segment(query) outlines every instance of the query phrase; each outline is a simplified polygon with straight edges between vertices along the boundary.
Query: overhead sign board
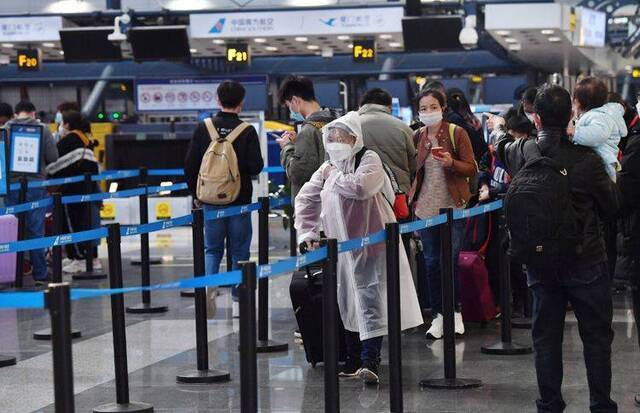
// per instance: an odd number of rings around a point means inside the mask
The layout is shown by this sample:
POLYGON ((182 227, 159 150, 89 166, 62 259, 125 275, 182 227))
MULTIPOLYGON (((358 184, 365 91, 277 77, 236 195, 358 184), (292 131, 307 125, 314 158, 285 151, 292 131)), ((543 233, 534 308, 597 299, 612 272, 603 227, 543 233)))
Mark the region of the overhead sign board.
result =
POLYGON ((607 22, 606 13, 593 10, 586 8, 579 8, 579 26, 577 42, 576 46, 585 47, 604 47, 606 39, 606 26, 607 22))
POLYGON ((60 41, 59 30, 63 28, 63 21, 61 16, 39 16, 37 17, 4 17, 0 18, 0 38, 4 42, 35 42, 56 41, 60 41))
MULTIPOLYGON (((217 100, 217 91, 218 85, 229 78, 205 77, 207 78, 179 79, 142 79, 136 80, 135 88, 136 106, 138 112, 187 112, 210 111, 220 109, 217 100)), ((254 98, 262 101, 266 100, 266 78, 262 76, 253 76, 238 79, 247 91, 247 95, 252 94, 254 98), (260 92, 263 96, 257 96, 260 92)), ((249 97, 244 107, 249 110, 254 110, 253 106, 262 106, 262 103, 249 102, 249 97)))
POLYGON ((375 61, 375 51, 376 51, 374 39, 367 39, 363 40, 354 40, 353 45, 352 53, 354 62, 368 62, 375 61))
POLYGON ((192 38, 241 38, 261 36, 292 36, 315 35, 398 33, 402 32, 402 18, 404 14, 403 7, 378 7, 374 8, 336 9, 281 11, 265 13, 261 12, 243 12, 190 14, 190 32, 192 38))
POLYGON ((41 58, 42 54, 40 49, 27 49, 23 50, 18 50, 16 58, 17 67, 19 71, 39 71, 41 68, 41 58))
POLYGON ((250 63, 250 50, 248 44, 239 43, 234 44, 228 44, 226 50, 226 55, 225 53, 227 63, 234 64, 238 64, 242 65, 250 63))

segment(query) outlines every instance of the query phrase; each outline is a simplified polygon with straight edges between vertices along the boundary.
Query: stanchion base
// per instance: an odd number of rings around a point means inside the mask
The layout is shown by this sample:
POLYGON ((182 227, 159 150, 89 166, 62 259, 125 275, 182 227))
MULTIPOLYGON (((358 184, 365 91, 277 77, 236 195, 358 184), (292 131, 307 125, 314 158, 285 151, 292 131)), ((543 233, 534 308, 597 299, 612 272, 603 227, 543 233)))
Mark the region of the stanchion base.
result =
POLYGON ((284 352, 288 351, 288 343, 283 343, 277 342, 270 340, 258 340, 256 348, 257 353, 267 353, 284 352))
POLYGON ((512 328, 519 329, 531 329, 532 327, 532 322, 531 318, 527 317, 524 317, 520 318, 513 318, 511 322, 512 328))
POLYGON ((420 386, 424 388, 439 389, 465 389, 476 388, 482 386, 481 380, 460 378, 452 379, 441 378, 439 379, 428 379, 420 381, 420 386))
POLYGON ((16 359, 15 357, 0 355, 0 368, 5 367, 11 366, 16 364, 16 359))
MULTIPOLYGON (((52 334, 51 329, 45 329, 40 331, 34 332, 33 337, 34 340, 50 341, 52 337, 52 334)), ((81 331, 72 328, 71 333, 71 337, 72 339, 81 337, 81 331)))
POLYGON ((189 384, 204 384, 222 382, 230 381, 231 380, 229 372, 220 370, 212 369, 207 370, 194 370, 185 372, 177 376, 176 379, 178 383, 189 384))
POLYGON ((131 403, 122 404, 112 403, 99 406, 93 409, 93 413, 108 413, 125 412, 134 413, 132 412, 141 413, 150 413, 154 411, 153 406, 149 404, 145 403, 137 402, 129 402, 131 403))
POLYGON ((491 346, 485 346, 481 347, 481 351, 483 354, 496 355, 524 355, 533 353, 532 347, 520 345, 516 343, 510 343, 500 342, 496 344, 491 346))
POLYGON ((161 305, 153 305, 145 303, 141 303, 134 306, 130 306, 126 308, 126 313, 139 314, 148 314, 163 313, 168 311, 168 307, 161 305))
POLYGON ((180 296, 186 298, 194 298, 195 296, 195 291, 193 290, 184 290, 180 291, 180 296))
POLYGON ((72 279, 77 281, 90 280, 97 280, 104 279, 108 278, 106 273, 93 271, 94 272, 87 272, 77 273, 72 275, 72 279))
MULTIPOLYGON (((162 258, 158 257, 151 257, 149 260, 149 264, 152 265, 159 265, 163 262, 162 258)), ((141 259, 139 258, 135 258, 130 261, 130 265, 136 266, 140 266, 141 264, 141 259)))

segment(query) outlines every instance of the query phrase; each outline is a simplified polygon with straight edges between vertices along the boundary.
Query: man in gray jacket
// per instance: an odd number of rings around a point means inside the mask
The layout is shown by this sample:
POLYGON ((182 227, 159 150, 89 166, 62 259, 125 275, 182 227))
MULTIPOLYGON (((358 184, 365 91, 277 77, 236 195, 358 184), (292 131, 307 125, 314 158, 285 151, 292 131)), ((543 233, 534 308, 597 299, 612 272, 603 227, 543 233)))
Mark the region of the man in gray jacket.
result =
POLYGON ((413 140, 413 132, 406 124, 391 115, 392 96, 386 91, 379 88, 375 88, 366 92, 362 98, 359 111, 365 146, 378 154, 386 165, 394 172, 400 188, 405 194, 409 193, 413 177, 416 171, 416 152, 413 140))
POLYGON ((323 144, 321 128, 336 118, 331 111, 322 109, 316 99, 313 84, 307 77, 289 76, 282 84, 279 91, 279 101, 281 105, 286 105, 290 112, 291 119, 302 124, 299 133, 287 132, 277 140, 281 148, 281 165, 285 170, 291 186, 292 202, 301 188, 311 177, 316 170, 321 166, 325 159, 325 152, 323 144))
MULTIPOLYGON (((10 173, 10 182, 17 182, 21 176, 26 176, 29 181, 45 180, 45 167, 59 158, 56 144, 47 126, 36 119, 36 108, 31 102, 23 101, 17 104, 15 108, 15 118, 7 122, 4 126, 9 132, 12 125, 33 125, 42 127, 42 133, 40 141, 40 155, 38 172, 34 174, 28 174, 10 173)), ((45 208, 38 208, 25 213, 26 220, 25 225, 27 239, 34 238, 40 238, 44 236, 45 208)), ((44 250, 31 250, 30 255, 33 271, 33 278, 37 286, 44 284, 48 278, 44 250)), ((46 198, 48 194, 45 188, 28 188, 25 201, 30 202, 46 198)), ((16 205, 19 201, 19 191, 11 191, 5 200, 7 206, 16 205)))

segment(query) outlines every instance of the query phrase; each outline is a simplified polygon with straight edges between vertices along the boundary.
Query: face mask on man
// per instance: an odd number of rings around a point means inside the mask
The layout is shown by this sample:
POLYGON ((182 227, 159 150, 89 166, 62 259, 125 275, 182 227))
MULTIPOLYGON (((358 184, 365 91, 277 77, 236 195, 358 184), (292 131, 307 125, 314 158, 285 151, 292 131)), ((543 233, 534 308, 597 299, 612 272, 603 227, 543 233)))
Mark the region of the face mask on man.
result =
POLYGON ((443 117, 443 113, 438 111, 439 112, 421 113, 419 114, 419 118, 422 123, 426 126, 432 126, 437 124, 442 121, 443 117))
POLYGON ((63 116, 61 112, 57 112, 55 116, 55 118, 54 122, 59 125, 62 125, 63 121, 63 116))
POLYGON ((530 122, 533 123, 534 123, 534 114, 532 113, 525 112, 525 115, 530 122))
POLYGON ((290 111, 290 119, 294 121, 295 122, 304 122, 305 119, 303 115, 298 112, 290 111))
POLYGON ((340 143, 335 142, 331 143, 327 143, 326 150, 329 155, 330 161, 341 161, 347 159, 351 154, 352 150, 352 146, 345 143, 340 143))

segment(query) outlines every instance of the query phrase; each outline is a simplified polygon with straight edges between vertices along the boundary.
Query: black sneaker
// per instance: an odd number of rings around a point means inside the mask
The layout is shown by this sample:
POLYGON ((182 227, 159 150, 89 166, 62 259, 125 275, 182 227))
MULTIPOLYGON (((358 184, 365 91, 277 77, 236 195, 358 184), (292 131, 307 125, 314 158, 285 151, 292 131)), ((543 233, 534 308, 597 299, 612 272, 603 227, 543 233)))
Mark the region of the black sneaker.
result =
POLYGON ((365 385, 375 385, 379 384, 379 379, 378 372, 379 364, 374 361, 369 360, 365 360, 362 365, 362 368, 359 370, 358 375, 365 385))
POLYGON ((341 368, 339 373, 339 377, 346 378, 353 378, 358 377, 359 370, 362 365, 361 359, 348 358, 346 362, 342 368, 341 368))

